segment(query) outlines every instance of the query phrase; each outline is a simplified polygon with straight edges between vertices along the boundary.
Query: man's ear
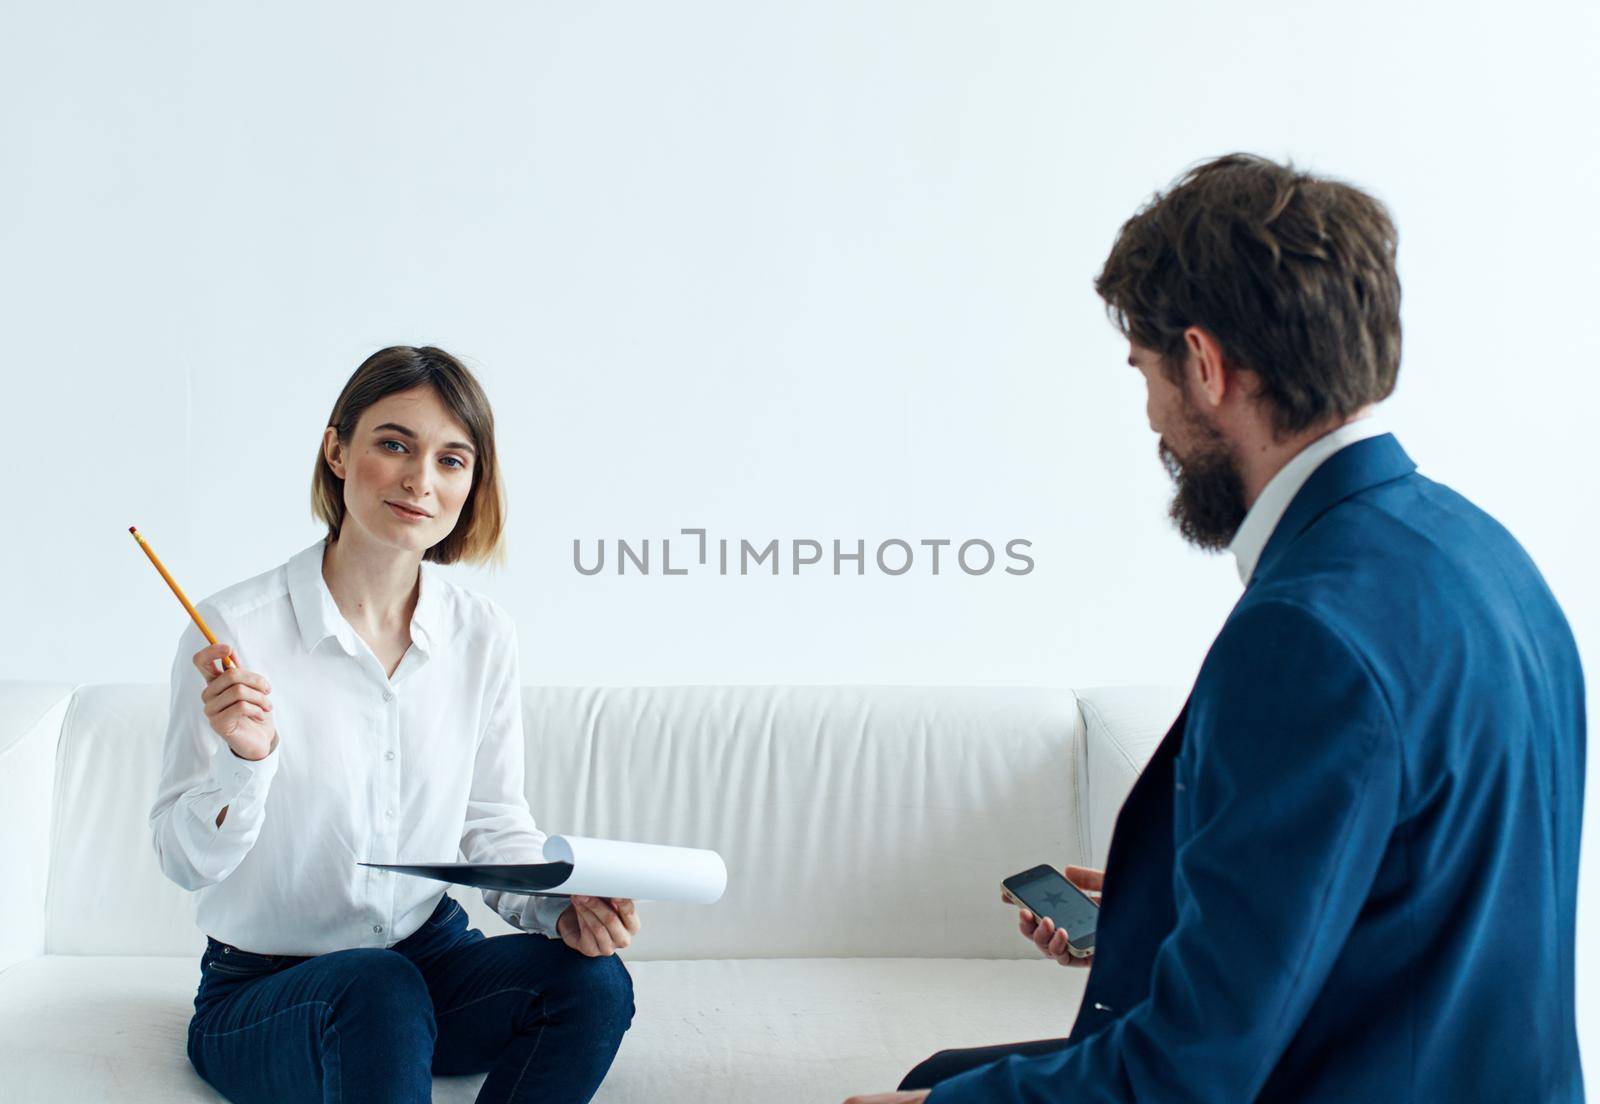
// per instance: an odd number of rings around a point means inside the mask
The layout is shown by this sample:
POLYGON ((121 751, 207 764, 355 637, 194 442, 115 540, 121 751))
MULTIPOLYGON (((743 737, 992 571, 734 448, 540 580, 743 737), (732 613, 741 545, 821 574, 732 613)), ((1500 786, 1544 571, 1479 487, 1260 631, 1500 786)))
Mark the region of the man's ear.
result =
POLYGON ((1184 332, 1187 354, 1186 371, 1190 378, 1186 382, 1200 404, 1213 409, 1220 406, 1230 385, 1237 382, 1230 377, 1220 345, 1209 331, 1197 326, 1190 326, 1184 332))
POLYGON ((325 460, 335 476, 342 480, 346 478, 344 450, 338 438, 336 427, 329 426, 324 429, 323 452, 325 460))

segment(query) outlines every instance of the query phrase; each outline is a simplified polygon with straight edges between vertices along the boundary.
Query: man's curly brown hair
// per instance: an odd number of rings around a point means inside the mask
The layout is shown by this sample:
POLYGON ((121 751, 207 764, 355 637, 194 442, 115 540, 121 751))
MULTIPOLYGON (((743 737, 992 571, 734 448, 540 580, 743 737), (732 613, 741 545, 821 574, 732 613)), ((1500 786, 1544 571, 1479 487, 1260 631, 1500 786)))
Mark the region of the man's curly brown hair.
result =
POLYGON ((1164 194, 1159 192, 1124 224, 1094 285, 1114 323, 1128 340, 1157 352, 1170 379, 1179 380, 1185 352, 1184 329, 1197 325, 1215 336, 1230 367, 1246 369, 1259 380, 1258 399, 1268 404, 1278 439, 1350 414, 1393 393, 1401 353, 1400 285, 1396 271, 1397 232, 1385 204, 1352 185, 1312 175, 1253 154, 1233 152, 1193 167, 1164 194))

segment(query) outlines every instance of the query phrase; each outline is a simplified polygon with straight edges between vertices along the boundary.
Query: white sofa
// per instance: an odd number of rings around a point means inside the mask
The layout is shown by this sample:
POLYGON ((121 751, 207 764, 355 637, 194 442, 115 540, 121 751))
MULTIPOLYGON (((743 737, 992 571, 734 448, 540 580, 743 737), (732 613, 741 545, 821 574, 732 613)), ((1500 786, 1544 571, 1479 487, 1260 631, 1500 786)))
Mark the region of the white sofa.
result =
MULTIPOLYGON (((850 1092, 892 1089, 907 1068, 939 1048, 1066 1034, 1073 1022, 1086 975, 1037 958, 997 896, 1001 876, 1041 861, 1102 865, 1114 818, 1133 780, 1183 702, 1179 688, 1043 689, 1039 688, 817 687, 525 688, 529 798, 535 816, 547 830, 717 848, 729 864, 728 893, 715 907, 644 905, 644 932, 626 956, 635 982, 637 1015, 599 1100, 667 1102, 714 1099, 842 1100, 850 1092)), ((155 862, 146 820, 156 784, 167 704, 164 685, 58 686, 0 680, 0 876, 0 1097, 8 1101, 218 1101, 183 1053, 204 938, 194 925, 192 896, 165 880, 155 862)), ((455 890, 477 926, 491 934, 509 931, 472 890, 455 890)), ((438 1078, 435 1099, 471 1101, 482 1078, 438 1078)))

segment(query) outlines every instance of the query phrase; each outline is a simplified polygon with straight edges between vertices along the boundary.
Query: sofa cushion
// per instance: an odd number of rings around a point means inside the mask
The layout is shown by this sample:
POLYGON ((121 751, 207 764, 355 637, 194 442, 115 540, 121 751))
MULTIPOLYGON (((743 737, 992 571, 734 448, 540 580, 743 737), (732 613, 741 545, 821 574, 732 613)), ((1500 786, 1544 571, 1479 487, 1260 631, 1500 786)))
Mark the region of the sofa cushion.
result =
POLYGON ((1103 687, 1078 691, 1078 700, 1084 723, 1084 737, 1077 745, 1078 762, 1074 776, 1082 786, 1075 803, 1081 826, 1080 842, 1088 858, 1082 862, 1095 869, 1103 869, 1115 823, 1128 793, 1182 708, 1188 692, 1176 687, 1103 687))
MULTIPOLYGON (((650 906, 635 956, 665 959, 835 956, 1013 957, 1031 953, 993 913, 1001 877, 1039 862, 1083 862, 1075 781, 1083 723, 1072 691, 1046 688, 808 687, 523 688, 528 798, 537 821, 549 831, 714 848, 730 869, 727 894, 716 906, 650 906), (883 924, 884 902, 921 922, 908 926, 883 924)), ((195 926, 194 898, 163 878, 155 859, 147 819, 157 786, 167 709, 165 688, 155 685, 79 687, 64 721, 56 772, 46 949, 55 954, 198 956, 204 939, 195 926)), ((510 930, 478 908, 472 918, 491 933, 510 930)))
MULTIPOLYGON (((1076 1013, 1088 972, 1036 958, 1024 960, 869 958, 864 959, 647 961, 629 963, 635 984, 636 1018, 597 1101, 661 1103, 728 1099, 841 1100, 851 1093, 891 1090, 910 1067, 940 1048, 1067 1035, 1076 1013)), ((186 1033, 199 973, 198 958, 51 956, 26 961, 0 974, 0 1059, 6 1099, 37 1101, 117 1100, 123 1104, 222 1100, 195 1073, 185 1057, 186 1033)), ((437 1078, 435 1101, 473 1100, 481 1077, 437 1078)), ((905 931, 919 921, 907 915, 886 926, 905 931)))

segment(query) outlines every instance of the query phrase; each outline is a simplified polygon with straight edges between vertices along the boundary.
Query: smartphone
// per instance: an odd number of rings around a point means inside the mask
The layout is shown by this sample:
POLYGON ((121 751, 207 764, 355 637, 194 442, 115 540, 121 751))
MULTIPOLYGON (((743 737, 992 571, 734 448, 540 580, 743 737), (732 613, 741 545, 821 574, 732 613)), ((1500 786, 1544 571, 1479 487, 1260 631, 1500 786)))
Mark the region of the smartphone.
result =
POLYGON ((1099 907, 1095 902, 1057 870, 1048 865, 1042 864, 1002 879, 1002 888, 1011 898, 1030 910, 1037 916, 1050 918, 1056 926, 1067 933, 1068 951, 1075 957, 1086 957, 1093 952, 1099 907))

